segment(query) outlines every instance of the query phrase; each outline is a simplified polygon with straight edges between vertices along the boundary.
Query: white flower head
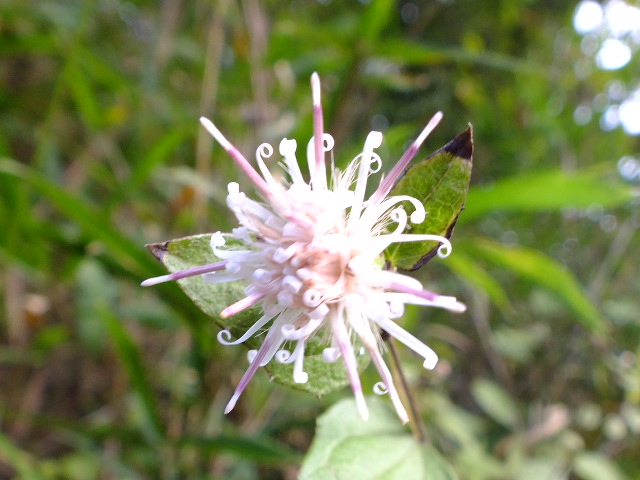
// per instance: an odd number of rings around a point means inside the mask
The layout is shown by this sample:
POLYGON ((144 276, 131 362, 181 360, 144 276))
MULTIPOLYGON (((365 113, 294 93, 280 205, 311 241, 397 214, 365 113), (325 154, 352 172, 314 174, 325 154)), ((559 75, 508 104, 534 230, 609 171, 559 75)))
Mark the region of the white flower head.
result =
POLYGON ((306 342, 321 331, 331 340, 323 352, 323 360, 333 363, 342 357, 362 418, 368 417, 351 338, 354 333, 368 352, 382 379, 376 390, 388 393, 402 421, 407 422, 408 416, 400 400, 390 372, 382 357, 379 331, 383 330, 423 357, 425 368, 433 369, 438 359, 435 352, 396 323, 406 304, 430 305, 462 313, 466 307, 455 299, 428 291, 414 278, 384 269, 383 251, 393 243, 439 241, 438 255, 445 257, 451 252, 451 243, 442 236, 404 233, 409 223, 417 224, 426 220, 424 205, 411 196, 387 196, 427 136, 441 120, 442 114, 438 112, 368 199, 364 196, 368 177, 380 169, 382 159, 373 151, 381 145, 382 133, 374 131, 367 136, 363 150, 344 171, 331 167, 328 177, 325 156, 333 151, 334 139, 324 132, 319 77, 315 72, 311 78, 313 98, 314 135, 308 144, 306 153, 310 180, 305 180, 296 156, 296 140, 283 139, 279 146, 283 167, 289 177, 283 181, 274 177, 264 161, 274 153, 271 144, 261 144, 256 153, 258 172, 207 118, 200 121, 255 184, 263 201, 253 200, 240 191, 237 183, 229 183, 227 203, 241 225, 229 235, 243 247, 225 248, 225 237, 220 231, 211 236, 211 248, 220 262, 146 280, 143 287, 200 274, 207 283, 242 281, 247 284, 246 297, 220 311, 221 317, 230 317, 249 307, 260 305, 264 314, 239 338, 233 341, 228 330, 219 331, 218 342, 227 345, 239 344, 260 333, 267 332, 260 348, 249 352, 250 365, 224 411, 229 413, 259 367, 271 362, 293 363, 293 378, 295 383, 306 383, 309 377, 303 368, 306 342), (402 204, 411 204, 412 213, 408 215, 402 204))

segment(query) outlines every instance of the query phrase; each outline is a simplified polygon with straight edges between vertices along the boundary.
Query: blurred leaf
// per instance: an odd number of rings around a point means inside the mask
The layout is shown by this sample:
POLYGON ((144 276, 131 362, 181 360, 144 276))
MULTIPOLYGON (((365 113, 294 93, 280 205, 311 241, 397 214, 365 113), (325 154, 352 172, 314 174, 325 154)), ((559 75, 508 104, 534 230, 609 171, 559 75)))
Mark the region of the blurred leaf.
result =
MULTIPOLYGON (((221 318, 219 314, 226 307, 245 297, 244 286, 241 282, 232 282, 212 284, 206 284, 200 276, 179 280, 178 282, 189 298, 205 313, 209 316, 222 328, 231 332, 234 337, 238 338, 256 322, 262 313, 258 308, 247 309, 229 318, 221 318)), ((316 334, 306 343, 304 367, 310 378, 304 385, 293 382, 293 365, 271 362, 265 367, 276 382, 318 395, 329 393, 343 387, 349 383, 345 367, 342 362, 328 363, 322 359, 322 350, 327 346, 321 341, 323 334, 316 334)), ((171 273, 213 263, 219 261, 212 252, 210 245, 211 234, 202 234, 173 240, 160 244, 147 245, 149 249, 171 273)), ((261 338, 254 336, 244 343, 248 348, 257 349, 261 346, 261 338)), ((358 358, 359 367, 364 368, 368 363, 368 356, 361 354, 358 358)), ((233 238, 228 238, 228 245, 233 245, 233 238)))
POLYGON ((153 391, 146 372, 138 349, 130 336, 118 318, 116 318, 109 308, 103 303, 100 307, 100 316, 104 324, 119 358, 128 374, 133 389, 138 396, 144 417, 143 431, 151 442, 156 442, 164 436, 164 429, 153 391))
POLYGON ((513 272, 548 289, 569 306, 576 314, 575 320, 594 333, 605 331, 606 325, 595 307, 584 292, 571 272, 552 258, 539 251, 523 247, 508 247, 490 240, 478 239, 472 242, 458 242, 457 247, 466 251, 471 255, 482 258, 513 272))
POLYGON ((203 452, 219 454, 222 453, 230 453, 238 456, 244 458, 258 462, 263 462, 270 464, 299 461, 299 454, 294 451, 279 444, 274 440, 267 437, 253 436, 247 437, 227 435, 216 436, 218 437, 197 438, 187 437, 181 438, 178 443, 180 447, 194 447, 203 452))
POLYGON ((368 6, 366 11, 362 17, 362 24, 360 28, 362 33, 361 37, 370 48, 375 47, 382 31, 384 27, 393 17, 396 4, 395 0, 373 0, 368 6))
POLYGON ((94 354, 100 354, 104 349, 107 338, 104 321, 100 321, 105 304, 111 306, 116 304, 118 291, 113 281, 94 259, 84 259, 78 267, 76 275, 76 296, 77 300, 76 317, 76 326, 80 341, 94 354))
POLYGON ((512 311, 508 296, 504 287, 493 277, 477 262, 470 256, 461 251, 455 249, 454 253, 447 258, 446 267, 450 269, 454 272, 463 280, 486 293, 494 304, 506 313, 512 311))
POLYGON ((419 443, 399 421, 397 417, 380 398, 370 397, 366 399, 371 417, 366 421, 360 417, 354 400, 350 399, 344 400, 334 405, 319 418, 315 437, 308 454, 303 462, 299 480, 340 480, 344 479, 373 480, 452 480, 457 478, 453 470, 431 445, 419 443))
POLYGON ((170 131, 160 139, 154 143, 152 147, 145 154, 142 158, 137 161, 130 177, 118 192, 121 195, 136 189, 140 188, 158 166, 164 163, 169 157, 174 150, 188 138, 193 127, 191 125, 187 128, 176 128, 170 131))
POLYGON ((514 430, 518 423, 518 409, 511 395, 496 383, 485 378, 479 378, 474 380, 471 387, 471 391, 477 403, 493 420, 510 429, 514 430))
POLYGON ((518 462, 512 477, 518 480, 539 480, 543 479, 547 480, 556 479, 566 479, 566 464, 558 459, 550 458, 539 458, 522 462, 518 462))
POLYGON ((70 90, 78 112, 82 119, 86 127, 92 130, 97 129, 101 126, 102 120, 102 110, 95 94, 93 86, 90 82, 87 74, 75 62, 71 62, 65 71, 66 83, 70 90))
MULTIPOLYGON (((395 186, 389 195, 407 195, 415 198, 423 204, 427 213, 426 221, 411 227, 411 234, 435 234, 449 238, 465 202, 471 174, 473 146, 472 127, 459 135, 442 148, 408 170, 395 186)), ((420 268, 436 254, 439 242, 413 242, 393 243, 385 252, 385 256, 392 266, 408 270, 414 270, 420 268)))
POLYGON ((143 276, 157 269, 154 263, 139 246, 115 228, 109 218, 105 217, 99 209, 91 207, 88 203, 70 193, 62 187, 54 183, 39 172, 9 159, 0 159, 0 174, 5 174, 19 178, 29 183, 53 205, 75 222, 95 239, 99 240, 112 250, 116 260, 122 263, 122 266, 143 276))
POLYGON ((535 350, 549 335, 550 328, 545 324, 539 323, 535 323, 529 326, 522 326, 518 328, 501 327, 497 327, 492 330, 491 343, 496 350, 502 355, 506 357, 517 361, 523 363, 530 361, 535 350))
POLYGON ((26 452, 15 446, 11 440, 0 431, 0 459, 11 467, 15 469, 18 474, 20 479, 25 480, 45 480, 46 478, 35 465, 37 465, 36 459, 26 452))
POLYGON ((572 175, 568 175, 560 170, 552 170, 545 172, 527 174, 501 180, 490 186, 477 187, 470 189, 466 208, 460 222, 472 221, 493 211, 512 211, 531 212, 547 210, 557 210, 570 207, 584 208, 597 204, 605 208, 628 204, 634 197, 633 188, 621 180, 604 179, 598 171, 582 171, 572 175))
POLYGON ((516 72, 520 74, 534 75, 538 76, 543 74, 544 69, 539 66, 515 57, 496 52, 485 51, 481 52, 474 51, 464 48, 443 48, 439 46, 423 44, 395 37, 380 44, 375 53, 377 55, 407 66, 420 65, 460 64, 479 65, 499 70, 516 72))
POLYGON ((486 421, 478 415, 465 410, 454 404, 446 396, 431 392, 429 401, 433 409, 433 413, 428 420, 439 430, 444 433, 446 437, 453 439, 457 443, 463 445, 465 450, 474 450, 480 446, 481 440, 485 435, 486 427, 486 421))
POLYGON ((579 452, 574 461, 574 473, 583 480, 623 480, 625 477, 612 460, 600 453, 596 452, 579 452))

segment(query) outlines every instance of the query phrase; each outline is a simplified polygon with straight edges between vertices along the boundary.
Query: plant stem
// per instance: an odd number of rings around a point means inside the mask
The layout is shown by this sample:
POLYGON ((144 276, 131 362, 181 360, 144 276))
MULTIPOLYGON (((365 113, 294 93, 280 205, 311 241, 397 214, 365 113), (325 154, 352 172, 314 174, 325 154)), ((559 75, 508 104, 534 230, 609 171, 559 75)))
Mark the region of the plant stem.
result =
POLYGON ((394 372, 393 376, 399 380, 397 385, 399 393, 404 404, 408 405, 409 425, 416 440, 423 444, 429 443, 429 439, 423 422, 422 421, 415 397, 401 367, 400 361, 396 347, 394 338, 384 332, 383 337, 388 345, 391 358, 391 366, 394 372))

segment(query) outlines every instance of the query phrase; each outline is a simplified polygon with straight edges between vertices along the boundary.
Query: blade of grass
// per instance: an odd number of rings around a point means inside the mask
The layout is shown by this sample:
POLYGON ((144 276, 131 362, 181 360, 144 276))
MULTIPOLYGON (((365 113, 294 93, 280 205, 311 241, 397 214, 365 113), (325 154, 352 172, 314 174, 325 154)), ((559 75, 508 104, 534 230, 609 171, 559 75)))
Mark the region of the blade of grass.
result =
POLYGON ((576 315, 575 320, 593 333, 603 333, 606 329, 606 325, 599 312, 585 293, 573 274, 555 260, 542 252, 524 247, 507 247, 494 241, 486 239, 476 239, 472 242, 459 241, 455 246, 467 252, 476 258, 482 258, 500 267, 511 271, 524 278, 548 289, 564 302, 576 315))
POLYGON ((141 404, 145 422, 144 429, 146 436, 152 443, 156 443, 164 437, 164 427, 155 401, 155 397, 141 358, 140 353, 133 340, 120 321, 104 303, 99 307, 100 317, 111 339, 118 356, 128 374, 133 389, 137 394, 141 404))
POLYGON ((25 480, 46 480, 46 478, 36 467, 36 459, 30 454, 19 448, 6 436, 0 432, 0 458, 9 465, 15 469, 18 474, 18 478, 25 480))

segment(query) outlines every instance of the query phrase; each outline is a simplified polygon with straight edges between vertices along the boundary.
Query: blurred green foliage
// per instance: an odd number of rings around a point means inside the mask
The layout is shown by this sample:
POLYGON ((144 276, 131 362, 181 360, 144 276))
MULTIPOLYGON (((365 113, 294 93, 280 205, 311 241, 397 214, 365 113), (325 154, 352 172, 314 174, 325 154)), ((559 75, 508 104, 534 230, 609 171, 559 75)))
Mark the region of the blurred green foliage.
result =
POLYGON ((256 378, 234 412, 226 418, 221 412, 246 364, 243 348, 222 348, 215 340, 216 329, 174 284, 143 290, 138 282, 163 271, 142 245, 196 233, 228 229, 233 225, 225 207, 226 183, 245 180, 196 122, 207 114, 248 157, 262 141, 276 142, 285 135, 306 142, 311 130, 310 73, 317 70, 323 78, 326 128, 336 139, 337 164, 345 165, 374 127, 386 135, 380 153, 388 169, 435 111, 442 110, 446 118, 427 143, 424 156, 473 123, 476 148, 471 193, 453 238, 454 252, 447 260, 435 260, 419 273, 427 288, 458 295, 470 308, 463 316, 423 309, 406 312, 405 325, 439 353, 442 361, 431 374, 408 352, 401 353, 433 443, 462 479, 555 479, 612 480, 640 477, 640 420, 640 299, 637 184, 624 182, 616 169, 620 158, 640 151, 638 140, 619 129, 603 132, 598 121, 603 106, 594 100, 616 80, 633 89, 639 58, 616 72, 595 69, 570 25, 577 2, 532 0, 504 1, 236 1, 6 0, 0 3, 0 277, 0 479, 177 478, 294 479, 312 438, 317 416, 348 391, 319 399, 256 378), (592 106, 593 118, 577 123, 573 115, 579 105, 592 106))

